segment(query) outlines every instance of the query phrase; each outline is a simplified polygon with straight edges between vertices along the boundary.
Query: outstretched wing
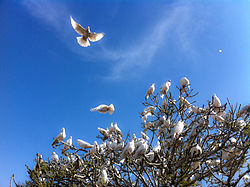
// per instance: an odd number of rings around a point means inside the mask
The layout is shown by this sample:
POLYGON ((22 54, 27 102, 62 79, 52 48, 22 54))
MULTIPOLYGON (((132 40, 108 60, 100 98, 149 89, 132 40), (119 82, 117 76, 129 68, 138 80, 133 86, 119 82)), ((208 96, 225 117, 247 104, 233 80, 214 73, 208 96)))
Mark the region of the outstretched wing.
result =
POLYGON ((92 32, 94 33, 90 33, 89 36, 89 40, 93 42, 99 41, 99 40, 103 38, 104 34, 105 33, 98 33, 92 32))
POLYGON ((85 29, 79 24, 74 21, 72 17, 71 18, 71 22, 72 26, 77 33, 81 35, 86 36, 87 34, 87 30, 85 29))

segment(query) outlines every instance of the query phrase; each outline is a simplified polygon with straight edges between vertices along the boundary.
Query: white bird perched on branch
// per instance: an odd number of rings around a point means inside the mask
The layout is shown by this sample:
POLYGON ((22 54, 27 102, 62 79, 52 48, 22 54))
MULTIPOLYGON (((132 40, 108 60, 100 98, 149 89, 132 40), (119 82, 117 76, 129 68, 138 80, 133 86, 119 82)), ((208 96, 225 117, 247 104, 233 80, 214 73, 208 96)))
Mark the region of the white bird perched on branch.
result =
POLYGON ((99 151, 99 147, 97 142, 95 140, 94 143, 93 147, 89 150, 89 154, 94 155, 99 151))
POLYGON ((191 105, 190 104, 184 97, 178 96, 179 98, 180 103, 182 103, 185 107, 189 108, 191 105))
POLYGON ((182 121, 178 121, 178 122, 171 131, 171 134, 170 132, 169 136, 173 136, 173 138, 175 138, 177 134, 178 135, 181 134, 183 130, 184 126, 184 122, 182 121))
POLYGON ((89 25, 86 30, 85 28, 84 28, 79 24, 74 21, 72 17, 71 18, 71 24, 75 31, 80 35, 81 35, 81 37, 77 37, 77 40, 80 46, 81 45, 82 47, 86 47, 90 46, 89 40, 93 42, 95 42, 103 38, 104 34, 105 33, 99 33, 91 32, 90 29, 89 25))
POLYGON ((110 115, 112 115, 115 109, 113 104, 108 105, 110 106, 103 104, 100 105, 94 108, 90 109, 91 112, 96 111, 100 112, 98 113, 102 113, 106 114, 108 111, 110 115))
POLYGON ((155 83, 153 83, 148 89, 145 96, 145 99, 148 99, 151 94, 153 94, 153 93, 155 89, 155 83))
POLYGON ((188 87, 189 90, 190 88, 190 84, 189 80, 185 77, 184 77, 180 80, 181 90, 184 88, 185 88, 186 84, 188 87))
POLYGON ((104 168, 103 168, 100 175, 98 180, 97 183, 98 187, 101 186, 106 186, 107 185, 109 181, 106 169, 104 168))
POLYGON ((132 140, 126 145, 121 154, 120 158, 121 158, 120 162, 123 163, 124 162, 124 158, 129 155, 130 155, 134 152, 135 148, 135 142, 133 141, 135 141, 133 137, 132 140))
POLYGON ((192 147, 190 151, 191 152, 191 156, 198 156, 202 154, 202 150, 200 146, 197 144, 195 145, 197 146, 192 147))
POLYGON ((62 151, 61 155, 62 154, 66 154, 65 153, 69 148, 70 150, 70 146, 72 146, 72 137, 71 135, 67 141, 66 139, 66 144, 64 144, 62 151))
POLYGON ((135 153, 133 157, 136 158, 137 158, 142 155, 144 155, 147 151, 148 147, 148 143, 146 140, 144 143, 139 146, 135 153))
POLYGON ((85 148, 83 149, 90 148, 94 148, 92 147, 94 146, 89 143, 80 139, 77 139, 76 141, 80 147, 85 148))
POLYGON ((62 141, 66 138, 66 135, 65 128, 60 129, 62 130, 62 132, 58 134, 56 138, 54 140, 52 144, 52 146, 54 146, 62 141))
POLYGON ((57 161, 55 162, 59 161, 59 157, 58 156, 54 151, 51 156, 51 160, 53 161, 57 161))
POLYGON ((166 95, 168 91, 170 86, 171 86, 171 81, 170 80, 168 81, 162 85, 160 89, 161 89, 160 94, 160 96, 163 100, 164 95, 166 95))
POLYGON ((212 97, 212 102, 213 106, 217 107, 221 107, 221 103, 220 100, 216 95, 215 93, 212 97))
POLYGON ((105 139, 109 138, 111 134, 110 133, 109 129, 107 128, 106 130, 102 128, 98 128, 99 133, 103 135, 105 139))

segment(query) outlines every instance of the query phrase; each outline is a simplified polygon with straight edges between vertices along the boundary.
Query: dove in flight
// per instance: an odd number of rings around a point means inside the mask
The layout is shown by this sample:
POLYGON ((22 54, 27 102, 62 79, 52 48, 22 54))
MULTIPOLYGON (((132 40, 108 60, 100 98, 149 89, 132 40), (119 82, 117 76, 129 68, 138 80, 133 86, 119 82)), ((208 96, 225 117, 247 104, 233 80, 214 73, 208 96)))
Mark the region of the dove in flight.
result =
POLYGON ((110 106, 102 104, 98 106, 89 110, 92 112, 95 111, 99 111, 97 112, 106 114, 108 111, 110 115, 112 115, 115 109, 113 104, 108 105, 110 106))
POLYGON ((77 37, 77 40, 80 46, 85 47, 86 47, 90 46, 89 39, 91 42, 95 42, 98 41, 103 38, 104 34, 102 31, 102 33, 98 33, 92 32, 91 33, 90 28, 88 25, 87 29, 83 28, 80 24, 76 23, 72 17, 71 15, 71 24, 74 29, 77 33, 81 35, 80 37, 77 37))
POLYGON ((54 146, 62 141, 66 138, 65 128, 62 128, 62 132, 59 134, 57 136, 54 140, 52 144, 52 146, 54 146))

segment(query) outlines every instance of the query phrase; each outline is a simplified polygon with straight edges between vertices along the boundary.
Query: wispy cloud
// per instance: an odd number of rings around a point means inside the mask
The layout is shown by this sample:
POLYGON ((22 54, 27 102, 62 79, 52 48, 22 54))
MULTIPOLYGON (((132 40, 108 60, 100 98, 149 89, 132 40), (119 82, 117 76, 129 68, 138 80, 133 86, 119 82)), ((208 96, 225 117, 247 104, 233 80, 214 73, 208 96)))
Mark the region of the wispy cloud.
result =
POLYGON ((62 3, 47 1, 27 0, 22 2, 28 9, 32 15, 38 18, 50 26, 59 34, 59 38, 61 38, 69 48, 73 52, 89 61, 109 61, 107 65, 111 67, 110 72, 107 72, 106 80, 116 80, 124 77, 124 75, 134 75, 148 68, 153 63, 153 59, 159 49, 164 46, 173 35, 173 32, 177 41, 180 45, 182 50, 192 54, 192 38, 186 34, 189 29, 190 31, 190 20, 192 20, 191 7, 188 3, 177 3, 170 6, 166 6, 161 9, 163 13, 156 16, 154 24, 142 31, 138 31, 138 37, 131 38, 126 45, 123 45, 121 50, 113 49, 108 48, 105 44, 99 46, 98 50, 83 49, 75 45, 75 39, 76 38, 71 37, 73 31, 69 22, 70 11, 62 3), (131 44, 132 39, 134 41, 132 45, 131 44), (67 39, 72 38, 72 40, 67 39))

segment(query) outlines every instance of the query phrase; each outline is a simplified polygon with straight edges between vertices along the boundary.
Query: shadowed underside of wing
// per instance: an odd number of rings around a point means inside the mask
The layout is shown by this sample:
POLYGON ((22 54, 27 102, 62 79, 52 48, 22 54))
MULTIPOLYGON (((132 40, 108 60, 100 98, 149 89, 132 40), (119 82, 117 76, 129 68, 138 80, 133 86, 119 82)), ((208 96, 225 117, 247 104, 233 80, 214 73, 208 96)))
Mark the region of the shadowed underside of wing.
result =
POLYGON ((95 42, 103 38, 104 34, 105 33, 90 33, 89 38, 90 41, 95 42))
POLYGON ((85 35, 83 36, 87 35, 87 30, 85 29, 79 24, 74 21, 72 17, 71 18, 71 22, 72 26, 77 33, 81 35, 85 35))
POLYGON ((82 47, 86 47, 90 46, 90 44, 88 40, 88 38, 84 37, 77 37, 77 40, 80 46, 81 45, 82 47))

